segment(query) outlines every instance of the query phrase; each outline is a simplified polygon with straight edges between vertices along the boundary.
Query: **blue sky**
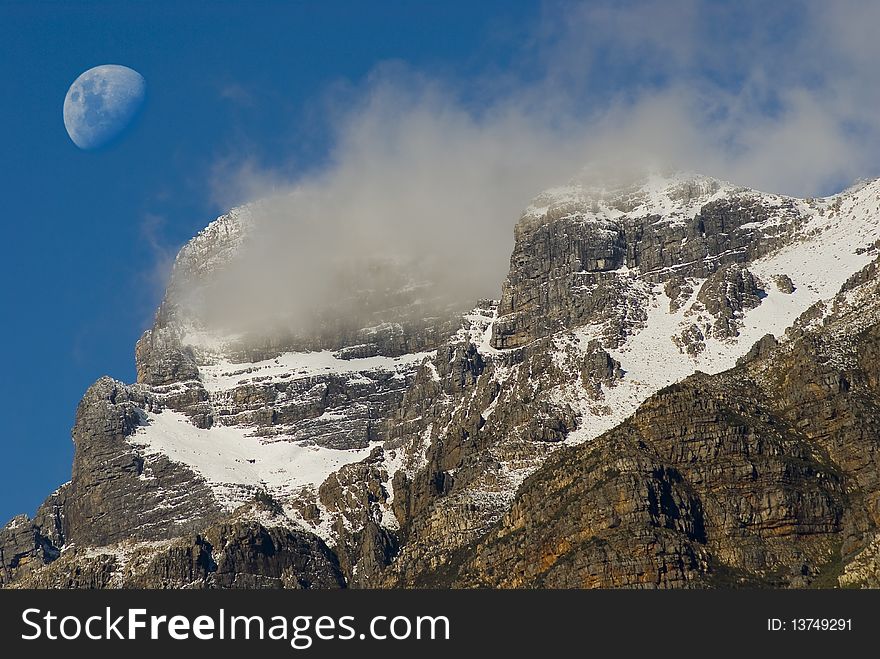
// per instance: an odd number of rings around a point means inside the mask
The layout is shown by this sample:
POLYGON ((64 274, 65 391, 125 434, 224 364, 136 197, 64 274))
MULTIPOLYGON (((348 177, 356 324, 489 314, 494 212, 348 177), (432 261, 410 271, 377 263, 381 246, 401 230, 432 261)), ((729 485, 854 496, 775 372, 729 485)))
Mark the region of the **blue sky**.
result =
MULTIPOLYGON (((426 10, 411 3, 391 3, 362 12, 363 3, 269 3, 259 10, 240 11, 241 3, 213 4, 210 12, 196 10, 204 3, 158 3, 145 13, 140 3, 75 4, 0 3, 0 71, 5 89, 0 109, 4 241, 0 261, 4 317, 0 331, 3 371, 0 381, 0 519, 35 509, 44 496, 69 478, 72 455, 70 431, 79 397, 93 381, 105 373, 129 382, 134 380, 133 346, 149 323, 162 291, 157 284, 162 259, 221 212, 211 188, 215 163, 245 151, 265 163, 298 161, 306 163, 323 157, 327 139, 313 113, 330 86, 356 84, 379 62, 398 58, 426 70, 471 70, 493 24, 499 3, 482 3, 467 10, 426 10), (60 110, 67 88, 82 71, 102 63, 122 63, 139 71, 148 81, 148 101, 136 125, 120 140, 100 152, 80 152, 66 135, 60 110)), ((524 20, 537 9, 526 5, 514 9, 524 20)))
POLYGON ((79 397, 101 374, 134 381, 133 344, 150 323, 175 250, 229 205, 297 181, 347 189, 365 162, 375 163, 374 189, 391 190, 412 162, 427 163, 433 187, 410 186, 435 200, 458 195, 481 210, 498 208, 494 230, 509 235, 519 203, 547 183, 588 163, 682 166, 768 189, 805 195, 830 193, 857 177, 878 175, 880 84, 874 34, 879 12, 853 3, 792 3, 601 2, 291 2, 205 3, 39 3, 2 0, 0 4, 0 163, 3 225, 0 417, 0 523, 18 512, 32 512, 49 492, 69 478, 72 453, 70 431, 79 397), (79 151, 65 134, 60 108, 69 85, 83 70, 110 62, 139 70, 147 82, 147 104, 136 122, 118 141, 96 152, 79 151), (513 173, 505 184, 457 178, 455 162, 476 163, 480 171, 513 173))

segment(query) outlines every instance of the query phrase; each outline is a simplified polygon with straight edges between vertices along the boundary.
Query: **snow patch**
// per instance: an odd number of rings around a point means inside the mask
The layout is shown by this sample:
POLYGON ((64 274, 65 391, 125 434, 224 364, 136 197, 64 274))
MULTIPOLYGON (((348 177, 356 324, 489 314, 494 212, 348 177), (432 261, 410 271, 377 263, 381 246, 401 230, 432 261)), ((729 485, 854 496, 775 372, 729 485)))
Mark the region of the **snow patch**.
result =
POLYGON ((201 380, 209 392, 223 391, 257 379, 278 378, 286 376, 300 378, 331 374, 355 374, 379 370, 389 372, 407 370, 427 359, 433 358, 437 351, 430 351, 408 354, 396 357, 380 356, 350 359, 339 359, 334 351, 324 350, 312 352, 290 352, 284 353, 275 358, 251 363, 236 363, 223 359, 214 364, 200 367, 201 380))
POLYGON ((185 464, 202 477, 210 484, 222 506, 230 510, 248 501, 254 487, 264 487, 272 496, 285 497, 304 487, 318 485, 331 473, 346 464, 361 460, 369 454, 370 448, 342 450, 311 446, 285 441, 268 442, 250 434, 248 429, 240 426, 216 426, 210 429, 196 428, 183 413, 167 410, 160 413, 146 413, 144 425, 128 438, 129 442, 143 449, 148 464, 150 456, 163 455, 174 461, 185 464))

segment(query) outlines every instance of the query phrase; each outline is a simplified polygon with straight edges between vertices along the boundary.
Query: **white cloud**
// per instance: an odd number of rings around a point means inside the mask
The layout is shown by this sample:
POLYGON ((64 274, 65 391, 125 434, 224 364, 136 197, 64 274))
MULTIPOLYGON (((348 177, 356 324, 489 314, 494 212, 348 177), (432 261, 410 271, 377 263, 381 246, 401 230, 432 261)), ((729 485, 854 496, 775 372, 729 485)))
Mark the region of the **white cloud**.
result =
MULTIPOLYGON (((860 176, 876 175, 880 161, 880 118, 875 111, 880 95, 879 45, 869 26, 877 24, 880 8, 867 9, 860 3, 792 3, 783 11, 766 3, 746 3, 721 9, 717 4, 682 1, 588 4, 549 3, 521 57, 539 61, 544 70, 539 80, 518 86, 431 79, 400 66, 378 68, 349 109, 332 117, 335 144, 328 164, 290 180, 245 158, 218 169, 225 202, 276 194, 261 218, 269 238, 254 271, 269 304, 277 307, 282 293, 266 281, 280 282, 289 300, 316 302, 337 295, 332 268, 372 255, 422 263, 438 277, 438 284, 468 300, 498 293, 511 251, 513 224, 528 200, 547 186, 563 183, 586 166, 591 175, 659 167, 694 170, 766 190, 807 196, 826 193, 860 176), (493 95, 479 104, 462 101, 477 96, 475 86, 493 95)), ((254 280, 243 278, 251 303, 254 280)))

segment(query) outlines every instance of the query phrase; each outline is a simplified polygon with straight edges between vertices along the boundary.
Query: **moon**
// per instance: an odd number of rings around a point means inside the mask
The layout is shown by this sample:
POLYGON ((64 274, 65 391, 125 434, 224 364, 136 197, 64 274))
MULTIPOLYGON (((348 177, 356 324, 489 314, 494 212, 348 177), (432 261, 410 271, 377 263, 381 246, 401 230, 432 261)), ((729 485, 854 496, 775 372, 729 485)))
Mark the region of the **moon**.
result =
POLYGON ((122 65, 107 64, 91 68, 80 75, 71 85, 64 100, 63 111, 64 124, 73 143, 81 149, 90 150, 104 145, 117 136, 128 126, 142 105, 145 98, 146 81, 137 71, 122 65))

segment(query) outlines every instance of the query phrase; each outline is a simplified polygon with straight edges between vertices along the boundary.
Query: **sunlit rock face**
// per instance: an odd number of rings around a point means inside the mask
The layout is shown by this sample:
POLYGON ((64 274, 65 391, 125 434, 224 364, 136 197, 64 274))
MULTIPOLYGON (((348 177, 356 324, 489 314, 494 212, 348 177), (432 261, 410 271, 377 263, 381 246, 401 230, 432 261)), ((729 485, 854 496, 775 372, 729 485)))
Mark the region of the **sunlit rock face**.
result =
POLYGON ((879 488, 876 478, 874 342, 877 314, 876 247, 880 238, 880 182, 864 183, 831 198, 802 200, 750 190, 698 175, 655 175, 633 183, 597 186, 575 183, 540 194, 516 223, 508 276, 498 283, 500 299, 472 300, 461 272, 449 274, 427 256, 376 249, 330 251, 294 262, 258 203, 235 210, 213 222, 181 250, 156 320, 136 345, 137 385, 102 379, 88 391, 76 415, 74 479, 51 497, 34 520, 17 517, 0 534, 3 584, 49 586, 334 587, 338 586, 673 587, 739 584, 785 586, 875 583, 879 488))

